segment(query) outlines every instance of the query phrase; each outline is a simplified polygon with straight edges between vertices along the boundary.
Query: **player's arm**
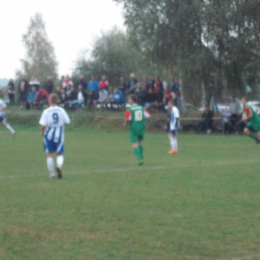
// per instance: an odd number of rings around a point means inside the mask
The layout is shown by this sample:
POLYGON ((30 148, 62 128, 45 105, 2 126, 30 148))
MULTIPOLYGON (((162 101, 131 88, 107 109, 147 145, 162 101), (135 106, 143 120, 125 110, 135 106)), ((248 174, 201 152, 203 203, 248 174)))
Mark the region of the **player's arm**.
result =
POLYGON ((46 126, 42 125, 41 125, 40 129, 41 129, 40 135, 43 136, 44 136, 44 131, 45 133, 46 126))
POLYGON ((47 123, 47 119, 46 112, 44 111, 41 117, 39 122, 40 126, 40 135, 43 136, 46 128, 47 123))
POLYGON ((131 111, 130 110, 126 110, 124 124, 125 127, 127 124, 127 122, 131 121, 131 111))
POLYGON ((151 116, 147 109, 144 109, 144 117, 146 118, 150 118, 151 116))
POLYGON ((245 111, 247 116, 242 119, 242 122, 246 122, 250 120, 253 116, 253 114, 250 108, 246 108, 245 111))

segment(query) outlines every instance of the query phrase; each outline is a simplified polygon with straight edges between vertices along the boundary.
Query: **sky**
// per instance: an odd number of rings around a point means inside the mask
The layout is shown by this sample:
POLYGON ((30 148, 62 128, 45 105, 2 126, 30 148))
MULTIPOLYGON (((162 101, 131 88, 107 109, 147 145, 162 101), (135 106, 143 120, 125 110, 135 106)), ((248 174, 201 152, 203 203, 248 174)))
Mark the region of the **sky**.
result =
POLYGON ((60 76, 71 73, 74 65, 73 61, 76 60, 81 50, 86 48, 91 50, 94 42, 101 33, 109 30, 116 26, 124 30, 123 7, 115 3, 111 0, 75 0, 71 1, 51 0, 9 0, 1 2, 0 25, 0 33, 1 37, 0 50, 0 78, 14 78, 16 69, 21 69, 20 59, 25 58, 25 49, 22 42, 22 35, 26 34, 30 19, 38 12, 41 13, 45 22, 47 34, 54 47, 57 60, 59 64, 58 71, 60 76))

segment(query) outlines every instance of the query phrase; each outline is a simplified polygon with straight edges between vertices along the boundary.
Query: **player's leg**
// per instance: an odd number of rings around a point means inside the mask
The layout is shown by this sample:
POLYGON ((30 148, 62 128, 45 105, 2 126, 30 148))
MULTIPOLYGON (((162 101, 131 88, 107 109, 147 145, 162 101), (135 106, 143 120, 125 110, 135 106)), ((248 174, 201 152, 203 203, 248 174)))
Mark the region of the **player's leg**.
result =
POLYGON ((244 128, 244 134, 248 135, 248 136, 254 140, 255 140, 256 144, 259 145, 260 141, 257 136, 253 133, 251 132, 249 127, 245 127, 247 128, 244 128))
POLYGON ((55 143, 55 150, 57 154, 56 161, 56 167, 57 165, 56 169, 58 178, 61 179, 62 177, 62 169, 61 171, 64 161, 64 141, 62 140, 61 142, 57 143, 55 143))
POLYGON ((12 134, 14 138, 16 134, 16 133, 14 129, 6 122, 6 119, 4 119, 2 123, 4 127, 6 127, 12 134))
POLYGON ((142 158, 141 153, 139 147, 139 138, 137 134, 132 130, 130 130, 130 140, 132 144, 132 146, 134 153, 135 154, 137 158, 139 163, 141 163, 143 161, 142 158))
POLYGON ((132 148, 133 146, 134 153, 136 156, 138 160, 138 164, 140 165, 143 164, 143 161, 141 153, 139 147, 139 142, 135 142, 137 143, 132 143, 132 148))
POLYGON ((54 169, 54 165, 53 154, 51 153, 47 153, 47 167, 49 171, 50 175, 50 178, 54 178, 55 176, 54 169))
POLYGON ((144 155, 144 149, 142 143, 143 137, 139 142, 139 144, 138 142, 140 153, 143 160, 144 158, 143 153, 144 155))
POLYGON ((47 156, 47 169, 48 169, 50 174, 50 178, 54 178, 55 177, 54 168, 54 162, 53 158, 54 148, 55 150, 54 144, 53 142, 49 140, 45 137, 44 140, 44 151, 46 152, 47 156))
POLYGON ((178 153, 178 144, 176 136, 176 131, 174 130, 170 130, 169 133, 168 137, 169 137, 170 144, 170 148, 171 148, 169 152, 169 154, 173 154, 178 153))

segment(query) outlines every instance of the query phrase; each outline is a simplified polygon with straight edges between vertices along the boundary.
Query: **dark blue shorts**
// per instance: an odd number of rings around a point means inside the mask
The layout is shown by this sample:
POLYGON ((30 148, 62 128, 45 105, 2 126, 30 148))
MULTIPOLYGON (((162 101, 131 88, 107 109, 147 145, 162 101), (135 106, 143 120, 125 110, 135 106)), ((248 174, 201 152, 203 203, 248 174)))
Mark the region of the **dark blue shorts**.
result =
POLYGON ((169 130, 169 134, 177 136, 176 135, 178 134, 178 130, 169 130))

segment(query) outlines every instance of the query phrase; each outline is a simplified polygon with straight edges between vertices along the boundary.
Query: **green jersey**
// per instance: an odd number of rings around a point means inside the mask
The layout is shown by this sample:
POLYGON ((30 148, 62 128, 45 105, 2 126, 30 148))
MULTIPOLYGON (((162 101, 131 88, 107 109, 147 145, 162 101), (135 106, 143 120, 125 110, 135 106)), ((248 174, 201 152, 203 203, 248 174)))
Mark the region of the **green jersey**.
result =
POLYGON ((149 113, 141 106, 137 105, 130 106, 132 107, 127 108, 125 117, 129 122, 130 120, 130 128, 136 130, 145 130, 145 117, 149 117, 149 113))
POLYGON ((260 119, 258 115, 252 107, 253 106, 247 105, 246 104, 245 111, 247 115, 252 115, 252 117, 249 122, 248 124, 248 128, 249 127, 253 128, 253 130, 258 131, 260 131, 260 119))
POLYGON ((145 129, 146 127, 145 122, 145 118, 150 116, 147 110, 145 110, 142 106, 136 105, 132 105, 131 107, 127 108, 126 112, 125 117, 126 120, 130 121, 130 141, 133 143, 139 142, 143 140, 145 129))

